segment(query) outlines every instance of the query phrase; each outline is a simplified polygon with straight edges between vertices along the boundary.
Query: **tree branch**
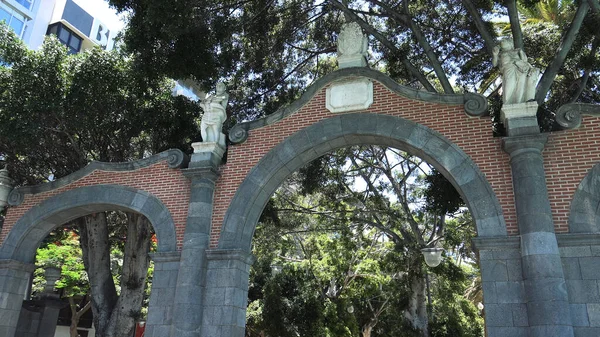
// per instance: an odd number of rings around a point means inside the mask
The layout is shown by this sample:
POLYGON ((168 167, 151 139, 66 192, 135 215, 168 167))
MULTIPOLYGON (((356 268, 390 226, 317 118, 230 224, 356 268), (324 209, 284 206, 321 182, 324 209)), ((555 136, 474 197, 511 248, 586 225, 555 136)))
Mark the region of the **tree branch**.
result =
POLYGON ((392 7, 378 0, 368 0, 371 2, 383 8, 394 18, 400 21, 403 25, 411 30, 420 46, 422 47, 443 88, 445 93, 453 95, 454 91, 438 58, 421 29, 414 21, 408 13, 400 13, 392 8, 392 7))
POLYGON ((517 0, 506 0, 505 3, 508 10, 508 13, 513 39, 515 49, 523 49, 523 39, 519 17, 517 5, 517 0))
MULTIPOLYGON (((590 76, 591 71, 590 67, 586 67, 578 89, 571 101, 571 103, 575 103, 577 100, 581 95, 585 89, 590 76)), ((596 35, 592 44, 592 48, 590 53, 590 57, 594 57, 599 46, 600 42, 600 38, 596 35)))
POLYGON ((571 48, 580 29, 584 19, 587 14, 590 7, 589 2, 583 1, 578 8, 571 24, 564 36, 563 36, 561 44, 553 61, 546 69, 538 84, 535 98, 538 104, 542 104, 544 102, 546 95, 550 89, 558 72, 563 65, 566 57, 571 48))
POLYGON ((330 0, 331 4, 338 9, 343 12, 345 16, 356 22, 368 33, 377 39, 381 43, 395 54, 400 56, 401 61, 410 74, 414 76, 425 88, 427 90, 431 92, 437 92, 431 83, 427 80, 426 76, 413 65, 407 58, 403 56, 403 52, 369 24, 362 19, 351 10, 338 1, 336 0, 330 0))
POLYGON ((476 27, 484 41, 485 46, 488 54, 491 55, 493 54, 493 49, 496 43, 494 36, 490 32, 487 28, 485 23, 481 17, 475 5, 469 0, 462 0, 463 5, 467 10, 471 16, 472 20, 473 20, 476 27))

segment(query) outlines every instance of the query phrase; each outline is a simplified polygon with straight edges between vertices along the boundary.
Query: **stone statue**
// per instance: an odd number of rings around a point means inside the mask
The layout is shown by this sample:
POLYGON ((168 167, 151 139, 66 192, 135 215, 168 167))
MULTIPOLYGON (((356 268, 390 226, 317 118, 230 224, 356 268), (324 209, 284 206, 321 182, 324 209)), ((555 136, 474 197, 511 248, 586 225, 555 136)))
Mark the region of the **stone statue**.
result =
POLYGON ((502 74, 503 100, 503 104, 513 104, 522 103, 534 100, 536 86, 539 79, 540 70, 528 63, 527 57, 523 50, 519 49, 515 49, 512 40, 505 39, 501 41, 499 46, 494 47, 492 62, 494 66, 498 66, 502 74))
POLYGON ((224 83, 218 81, 216 88, 216 93, 213 95, 208 95, 200 104, 204 112, 200 125, 201 131, 201 135, 203 142, 210 142, 217 143, 225 149, 225 135, 221 132, 223 124, 227 117, 226 112, 226 107, 228 102, 229 96, 226 92, 226 88, 224 83))
POLYGON ((367 66, 366 58, 368 50, 368 38, 363 33, 361 28, 357 22, 351 22, 343 25, 342 29, 338 37, 338 62, 340 68, 362 66, 367 66))

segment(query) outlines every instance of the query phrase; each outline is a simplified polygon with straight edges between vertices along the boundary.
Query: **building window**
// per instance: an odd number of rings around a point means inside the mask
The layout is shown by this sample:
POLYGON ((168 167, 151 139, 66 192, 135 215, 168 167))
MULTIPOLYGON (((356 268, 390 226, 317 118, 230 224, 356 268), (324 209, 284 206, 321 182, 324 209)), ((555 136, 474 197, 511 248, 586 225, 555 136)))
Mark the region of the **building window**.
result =
POLYGON ((61 23, 56 23, 49 26, 48 29, 47 35, 52 34, 58 37, 59 41, 68 47, 69 51, 69 54, 73 54, 77 53, 81 50, 82 38, 61 23))
POLYGON ((28 10, 31 10, 33 6, 33 0, 15 0, 16 2, 20 4, 28 10))
POLYGON ((25 29, 26 25, 25 26, 26 20, 25 16, 20 13, 12 8, 0 2, 0 21, 5 21, 8 26, 12 28, 15 33, 22 39, 25 29))

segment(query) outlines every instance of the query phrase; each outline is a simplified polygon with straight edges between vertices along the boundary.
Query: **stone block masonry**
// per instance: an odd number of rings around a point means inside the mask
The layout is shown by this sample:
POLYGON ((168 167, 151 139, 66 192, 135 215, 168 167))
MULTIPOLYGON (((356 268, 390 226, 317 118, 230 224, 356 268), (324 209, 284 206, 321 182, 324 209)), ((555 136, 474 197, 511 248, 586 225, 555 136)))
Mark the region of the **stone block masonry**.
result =
POLYGON ((226 163, 219 166, 219 156, 195 155, 187 169, 185 157, 179 150, 172 150, 131 163, 95 163, 69 176, 44 185, 17 188, 9 197, 9 207, 0 238, 0 336, 14 336, 23 296, 26 290, 22 285, 29 277, 37 245, 50 230, 78 216, 113 209, 126 209, 146 215, 155 228, 159 241, 158 252, 153 255, 156 266, 146 333, 154 337, 242 337, 244 333, 249 271, 253 260, 250 249, 253 231, 264 204, 282 181, 302 165, 322 154, 340 147, 361 144, 396 146, 428 160, 446 174, 469 203, 480 236, 474 240, 480 257, 488 336, 586 337, 600 335, 600 193, 596 187, 600 168, 600 126, 593 117, 585 117, 579 129, 540 135, 535 129, 503 139, 493 137, 490 118, 478 117, 485 109, 485 99, 477 94, 439 95, 400 86, 385 75, 366 68, 345 68, 319 79, 298 101, 266 118, 236 125, 231 131, 226 163), (372 102, 351 111, 327 110, 326 92, 337 80, 362 78, 373 89, 372 102))

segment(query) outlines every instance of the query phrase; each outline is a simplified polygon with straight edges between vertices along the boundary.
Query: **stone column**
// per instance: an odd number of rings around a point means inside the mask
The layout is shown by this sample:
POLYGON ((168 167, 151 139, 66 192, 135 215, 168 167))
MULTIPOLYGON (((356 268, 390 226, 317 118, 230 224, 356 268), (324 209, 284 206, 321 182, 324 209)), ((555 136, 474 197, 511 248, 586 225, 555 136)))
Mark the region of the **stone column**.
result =
POLYGON ((11 337, 15 336, 16 330, 23 301, 28 285, 29 280, 31 273, 36 269, 34 265, 14 260, 0 260, 0 336, 11 337))
POLYGON ((207 270, 202 332, 202 337, 243 337, 245 333, 246 314, 249 274, 250 268, 255 258, 249 253, 239 250, 208 250, 207 254, 208 264, 207 270))
POLYGON ((477 237, 472 240, 479 254, 485 315, 485 321, 487 336, 506 337, 523 337, 528 336, 528 328, 527 303, 522 273, 520 242, 519 238, 515 236, 503 236, 499 237, 477 237))
POLYGON ((215 143, 192 143, 195 150, 188 168, 183 172, 191 180, 190 202, 180 261, 175 294, 171 336, 176 337, 201 337, 202 310, 203 306, 203 297, 206 269, 206 250, 209 246, 209 238, 211 226, 214 188, 218 175, 218 169, 224 149, 215 143))
POLYGON ((54 337, 55 333, 60 310, 68 305, 61 300, 57 294, 43 294, 38 301, 42 308, 40 318, 37 337, 54 337))
POLYGON ((527 135, 504 138, 503 144, 504 150, 509 153, 513 180, 513 185, 521 243, 521 255, 527 307, 530 337, 568 337, 573 336, 573 330, 568 298, 563 270, 555 232, 547 190, 543 162, 542 151, 547 140, 547 135, 543 134, 527 135))
POLYGON ((145 337, 158 337, 169 336, 173 318, 173 309, 177 279, 180 261, 180 252, 158 252, 150 254, 154 264, 154 272, 148 311, 148 316, 146 324, 145 337))

